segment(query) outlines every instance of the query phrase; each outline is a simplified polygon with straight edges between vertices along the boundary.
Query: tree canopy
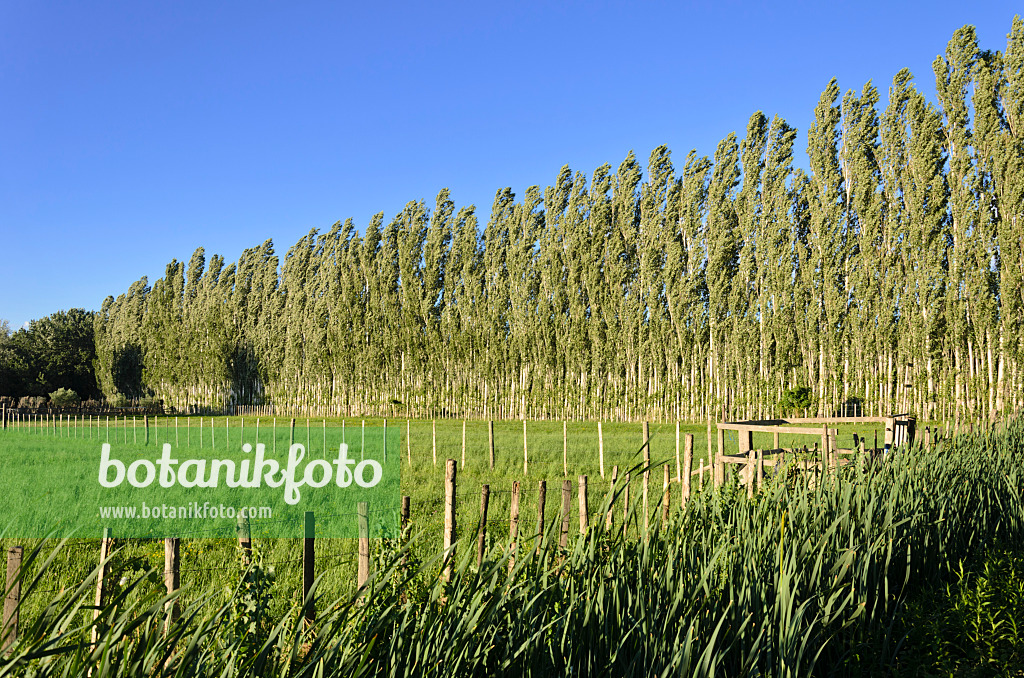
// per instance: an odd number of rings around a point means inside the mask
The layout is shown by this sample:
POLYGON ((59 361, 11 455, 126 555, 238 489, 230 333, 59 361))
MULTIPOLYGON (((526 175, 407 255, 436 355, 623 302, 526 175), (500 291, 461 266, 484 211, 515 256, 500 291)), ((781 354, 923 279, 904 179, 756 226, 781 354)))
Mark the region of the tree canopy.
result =
POLYGON ((615 170, 604 164, 589 176, 564 166, 547 187, 531 186, 521 196, 500 188, 482 227, 475 206, 458 206, 443 189, 432 203, 413 201, 388 221, 380 212, 360 232, 351 220, 307 233, 280 258, 271 241, 245 251, 234 264, 198 248, 187 264, 173 260, 152 287, 144 277, 122 294, 107 299, 95 317, 98 381, 106 395, 154 393, 176 407, 273 403, 282 410, 315 413, 409 413, 453 416, 671 418, 771 415, 788 392, 811 393, 811 410, 831 413, 849 399, 863 400, 868 411, 912 410, 926 417, 981 416, 1021 406, 1024 308, 1024 23, 1015 16, 1005 52, 983 51, 971 26, 958 30, 933 65, 938 102, 927 102, 907 69, 895 75, 886 94, 870 82, 844 93, 835 79, 825 86, 806 135, 807 170, 796 168, 797 131, 781 118, 754 112, 742 136, 728 134, 710 157, 691 150, 679 167, 665 145, 653 150, 645 169, 631 152, 615 170))

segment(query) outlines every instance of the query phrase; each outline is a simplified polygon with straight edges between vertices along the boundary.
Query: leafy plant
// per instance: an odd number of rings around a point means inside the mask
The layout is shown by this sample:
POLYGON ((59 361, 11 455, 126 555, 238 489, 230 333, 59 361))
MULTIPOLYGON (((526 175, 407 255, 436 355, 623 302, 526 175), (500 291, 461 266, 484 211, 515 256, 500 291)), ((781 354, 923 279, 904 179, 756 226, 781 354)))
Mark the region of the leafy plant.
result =
POLYGON ((270 590, 275 578, 274 566, 264 567, 261 553, 255 547, 250 554, 239 546, 238 551, 239 573, 232 586, 227 587, 225 591, 229 596, 227 612, 222 623, 226 632, 225 639, 226 644, 235 648, 240 658, 244 660, 252 659, 261 649, 270 629, 273 625, 270 613, 270 605, 272 601, 270 590))
POLYGON ((76 407, 80 404, 81 400, 76 392, 62 387, 49 394, 51 404, 56 407, 76 407))
POLYGON ((809 387, 803 386, 799 386, 793 388, 787 389, 783 394, 779 402, 779 408, 784 416, 791 416, 796 413, 800 413, 804 410, 809 409, 814 401, 813 391, 809 387))

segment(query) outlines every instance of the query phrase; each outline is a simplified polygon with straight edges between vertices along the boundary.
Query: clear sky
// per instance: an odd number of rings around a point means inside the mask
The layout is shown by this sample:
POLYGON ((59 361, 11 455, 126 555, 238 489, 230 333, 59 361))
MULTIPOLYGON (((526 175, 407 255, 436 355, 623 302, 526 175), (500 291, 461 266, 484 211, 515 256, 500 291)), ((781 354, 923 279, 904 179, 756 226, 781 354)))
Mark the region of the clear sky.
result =
POLYGON ((1016 7, 1008 2, 782 2, 767 4, 716 2, 416 2, 78 2, 3 0, 0 10, 0 312, 14 327, 64 308, 95 308, 145 274, 154 282, 172 258, 187 260, 198 245, 234 261, 243 249, 272 238, 280 256, 306 232, 352 216, 360 230, 378 210, 388 219, 411 200, 432 200, 446 186, 458 206, 476 204, 483 224, 497 188, 550 184, 563 163, 588 175, 604 161, 617 165, 632 148, 644 165, 652 148, 668 143, 680 165, 691 147, 708 155, 728 132, 743 133, 748 116, 757 110, 780 115, 799 128, 801 155, 814 105, 831 76, 844 91, 874 80, 884 94, 897 70, 908 66, 929 98, 935 89, 931 63, 959 26, 975 24, 983 48, 1003 51, 1016 7))

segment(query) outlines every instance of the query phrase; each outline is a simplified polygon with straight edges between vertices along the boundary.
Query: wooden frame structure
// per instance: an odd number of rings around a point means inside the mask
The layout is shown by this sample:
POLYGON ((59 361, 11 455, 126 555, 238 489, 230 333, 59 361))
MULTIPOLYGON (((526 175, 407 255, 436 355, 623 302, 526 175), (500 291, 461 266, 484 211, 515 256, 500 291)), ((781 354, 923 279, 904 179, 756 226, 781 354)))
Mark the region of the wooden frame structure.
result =
POLYGON ((839 455, 867 454, 863 440, 857 449, 840 449, 837 444, 838 429, 829 428, 828 424, 857 424, 882 423, 884 427, 884 446, 878 447, 877 435, 875 445, 870 451, 870 456, 884 455, 900 446, 914 444, 916 419, 910 414, 899 414, 886 417, 829 417, 797 418, 717 423, 717 448, 714 467, 714 484, 719 487, 725 480, 725 464, 746 465, 742 480, 753 492, 755 467, 757 486, 763 483, 763 468, 785 462, 785 454, 796 454, 797 448, 788 449, 780 447, 780 435, 806 435, 820 438, 820 451, 816 441, 815 447, 821 456, 820 461, 806 461, 796 464, 800 468, 835 468, 841 464, 839 455), (753 439, 754 432, 773 433, 773 449, 755 450, 753 439), (738 454, 727 454, 725 450, 725 433, 728 429, 736 431, 738 438, 738 454), (821 427, 790 426, 792 424, 815 424, 821 427))

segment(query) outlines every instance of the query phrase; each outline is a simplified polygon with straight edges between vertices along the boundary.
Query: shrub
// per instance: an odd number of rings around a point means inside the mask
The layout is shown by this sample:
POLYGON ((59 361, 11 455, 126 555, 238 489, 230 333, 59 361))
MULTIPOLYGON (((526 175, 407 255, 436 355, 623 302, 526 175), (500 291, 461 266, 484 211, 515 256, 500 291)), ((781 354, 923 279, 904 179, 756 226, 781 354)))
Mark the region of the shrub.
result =
POLYGON ((117 393, 114 397, 108 400, 111 407, 116 408, 121 408, 129 406, 129 401, 127 397, 122 393, 117 393))
POLYGON ((24 396, 19 401, 19 408, 37 410, 45 404, 47 399, 43 396, 24 396))
POLYGON ((81 400, 77 393, 72 390, 68 389, 62 387, 49 394, 51 403, 54 407, 76 407, 80 404, 81 400))
POLYGON ((804 386, 801 386, 788 389, 784 392, 779 402, 779 407, 783 415, 788 415, 792 413, 798 413, 806 409, 810 408, 813 402, 813 394, 811 388, 804 386))

